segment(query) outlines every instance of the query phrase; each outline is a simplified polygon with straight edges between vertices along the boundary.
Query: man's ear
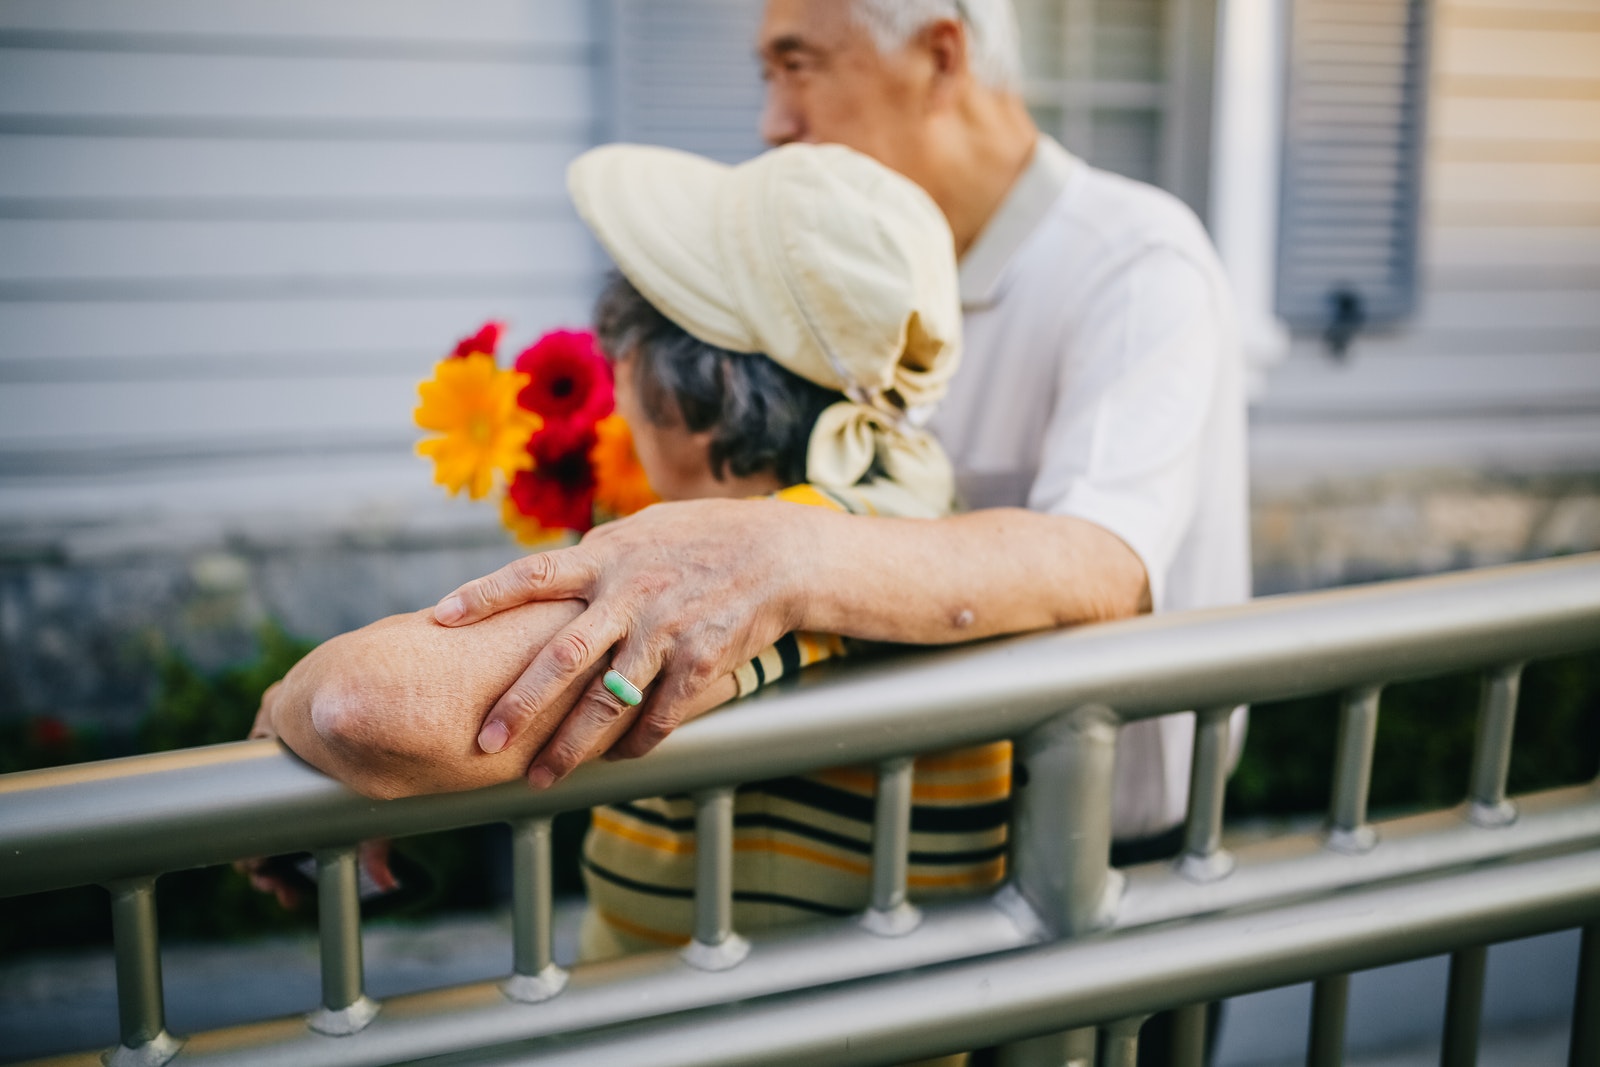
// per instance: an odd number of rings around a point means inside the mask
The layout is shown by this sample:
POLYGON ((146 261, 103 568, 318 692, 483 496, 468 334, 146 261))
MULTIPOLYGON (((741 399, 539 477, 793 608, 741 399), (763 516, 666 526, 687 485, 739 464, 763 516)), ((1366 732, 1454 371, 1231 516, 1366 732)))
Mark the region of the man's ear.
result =
POLYGON ((959 19, 937 19, 920 30, 921 42, 931 61, 932 89, 935 99, 944 102, 948 96, 965 83, 970 74, 968 48, 967 28, 959 19))

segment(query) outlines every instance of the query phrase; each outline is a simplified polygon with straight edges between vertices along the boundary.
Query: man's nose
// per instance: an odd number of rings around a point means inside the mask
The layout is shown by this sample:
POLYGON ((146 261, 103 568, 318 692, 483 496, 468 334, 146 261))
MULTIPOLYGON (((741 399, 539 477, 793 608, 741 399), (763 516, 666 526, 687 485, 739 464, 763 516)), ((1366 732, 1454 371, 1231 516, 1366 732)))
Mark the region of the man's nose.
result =
POLYGON ((769 88, 766 95, 759 125, 759 133, 765 143, 774 147, 798 141, 803 137, 804 127, 799 112, 780 98, 781 94, 769 88))

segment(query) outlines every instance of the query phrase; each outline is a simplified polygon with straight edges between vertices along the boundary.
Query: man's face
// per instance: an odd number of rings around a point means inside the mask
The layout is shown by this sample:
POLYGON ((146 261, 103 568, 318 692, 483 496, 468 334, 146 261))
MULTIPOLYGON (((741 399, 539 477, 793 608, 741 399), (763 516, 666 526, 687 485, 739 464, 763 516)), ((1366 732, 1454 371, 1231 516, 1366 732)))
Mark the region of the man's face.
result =
POLYGON ((933 73, 930 61, 918 48, 909 47, 892 56, 880 56, 868 31, 851 17, 850 0, 768 0, 758 40, 758 53, 767 90, 760 132, 772 146, 795 142, 845 144, 918 181, 926 152, 928 87, 933 73))

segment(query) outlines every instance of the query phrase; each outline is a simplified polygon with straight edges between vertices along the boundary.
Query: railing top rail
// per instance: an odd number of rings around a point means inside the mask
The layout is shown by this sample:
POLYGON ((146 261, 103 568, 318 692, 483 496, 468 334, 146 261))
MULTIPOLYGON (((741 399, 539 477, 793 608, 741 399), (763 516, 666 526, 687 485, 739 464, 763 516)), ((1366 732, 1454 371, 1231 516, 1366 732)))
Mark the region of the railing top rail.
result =
POLYGON ((263 855, 561 811, 642 796, 741 782, 1022 734, 1064 709, 1102 703, 1127 720, 1194 707, 1223 706, 1418 677, 1600 646, 1600 553, 1406 581, 1257 600, 1234 608, 1151 617, 825 669, 796 688, 773 691, 681 730, 645 761, 589 765, 553 790, 534 794, 518 783, 468 793, 380 802, 360 797, 290 757, 271 742, 248 742, 0 777, 0 895, 11 895, 223 862, 245 855, 263 855))

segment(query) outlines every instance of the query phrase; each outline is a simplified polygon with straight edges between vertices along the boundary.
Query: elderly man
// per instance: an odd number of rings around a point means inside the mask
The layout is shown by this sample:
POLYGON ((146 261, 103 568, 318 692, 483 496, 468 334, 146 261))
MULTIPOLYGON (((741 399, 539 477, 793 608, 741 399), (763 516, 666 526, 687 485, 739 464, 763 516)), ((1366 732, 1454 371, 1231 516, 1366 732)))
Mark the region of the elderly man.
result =
MULTIPOLYGON (((485 752, 500 752, 594 677, 528 770, 535 787, 557 781, 632 722, 609 756, 641 756, 680 723, 708 687, 786 632, 805 629, 885 641, 934 644, 1240 600, 1249 595, 1242 371, 1226 281, 1199 221, 1167 193, 1089 167, 1036 130, 1021 100, 1016 20, 1006 0, 769 0, 758 47, 769 90, 761 130, 769 142, 840 142, 869 154, 922 185, 946 215, 956 240, 968 355, 931 425, 953 460, 969 513, 930 522, 815 512, 769 501, 694 501, 663 505, 593 531, 578 547, 528 557, 443 598, 434 615, 445 625, 468 625, 523 602, 571 598, 589 605, 551 641, 529 651, 530 666, 487 714, 478 742, 485 752), (611 667, 645 693, 641 706, 625 705, 596 679, 599 667, 611 667)), ((1185 809, 1192 722, 1177 716, 1124 728, 1119 746, 1113 826, 1127 859, 1170 853, 1185 809)))

